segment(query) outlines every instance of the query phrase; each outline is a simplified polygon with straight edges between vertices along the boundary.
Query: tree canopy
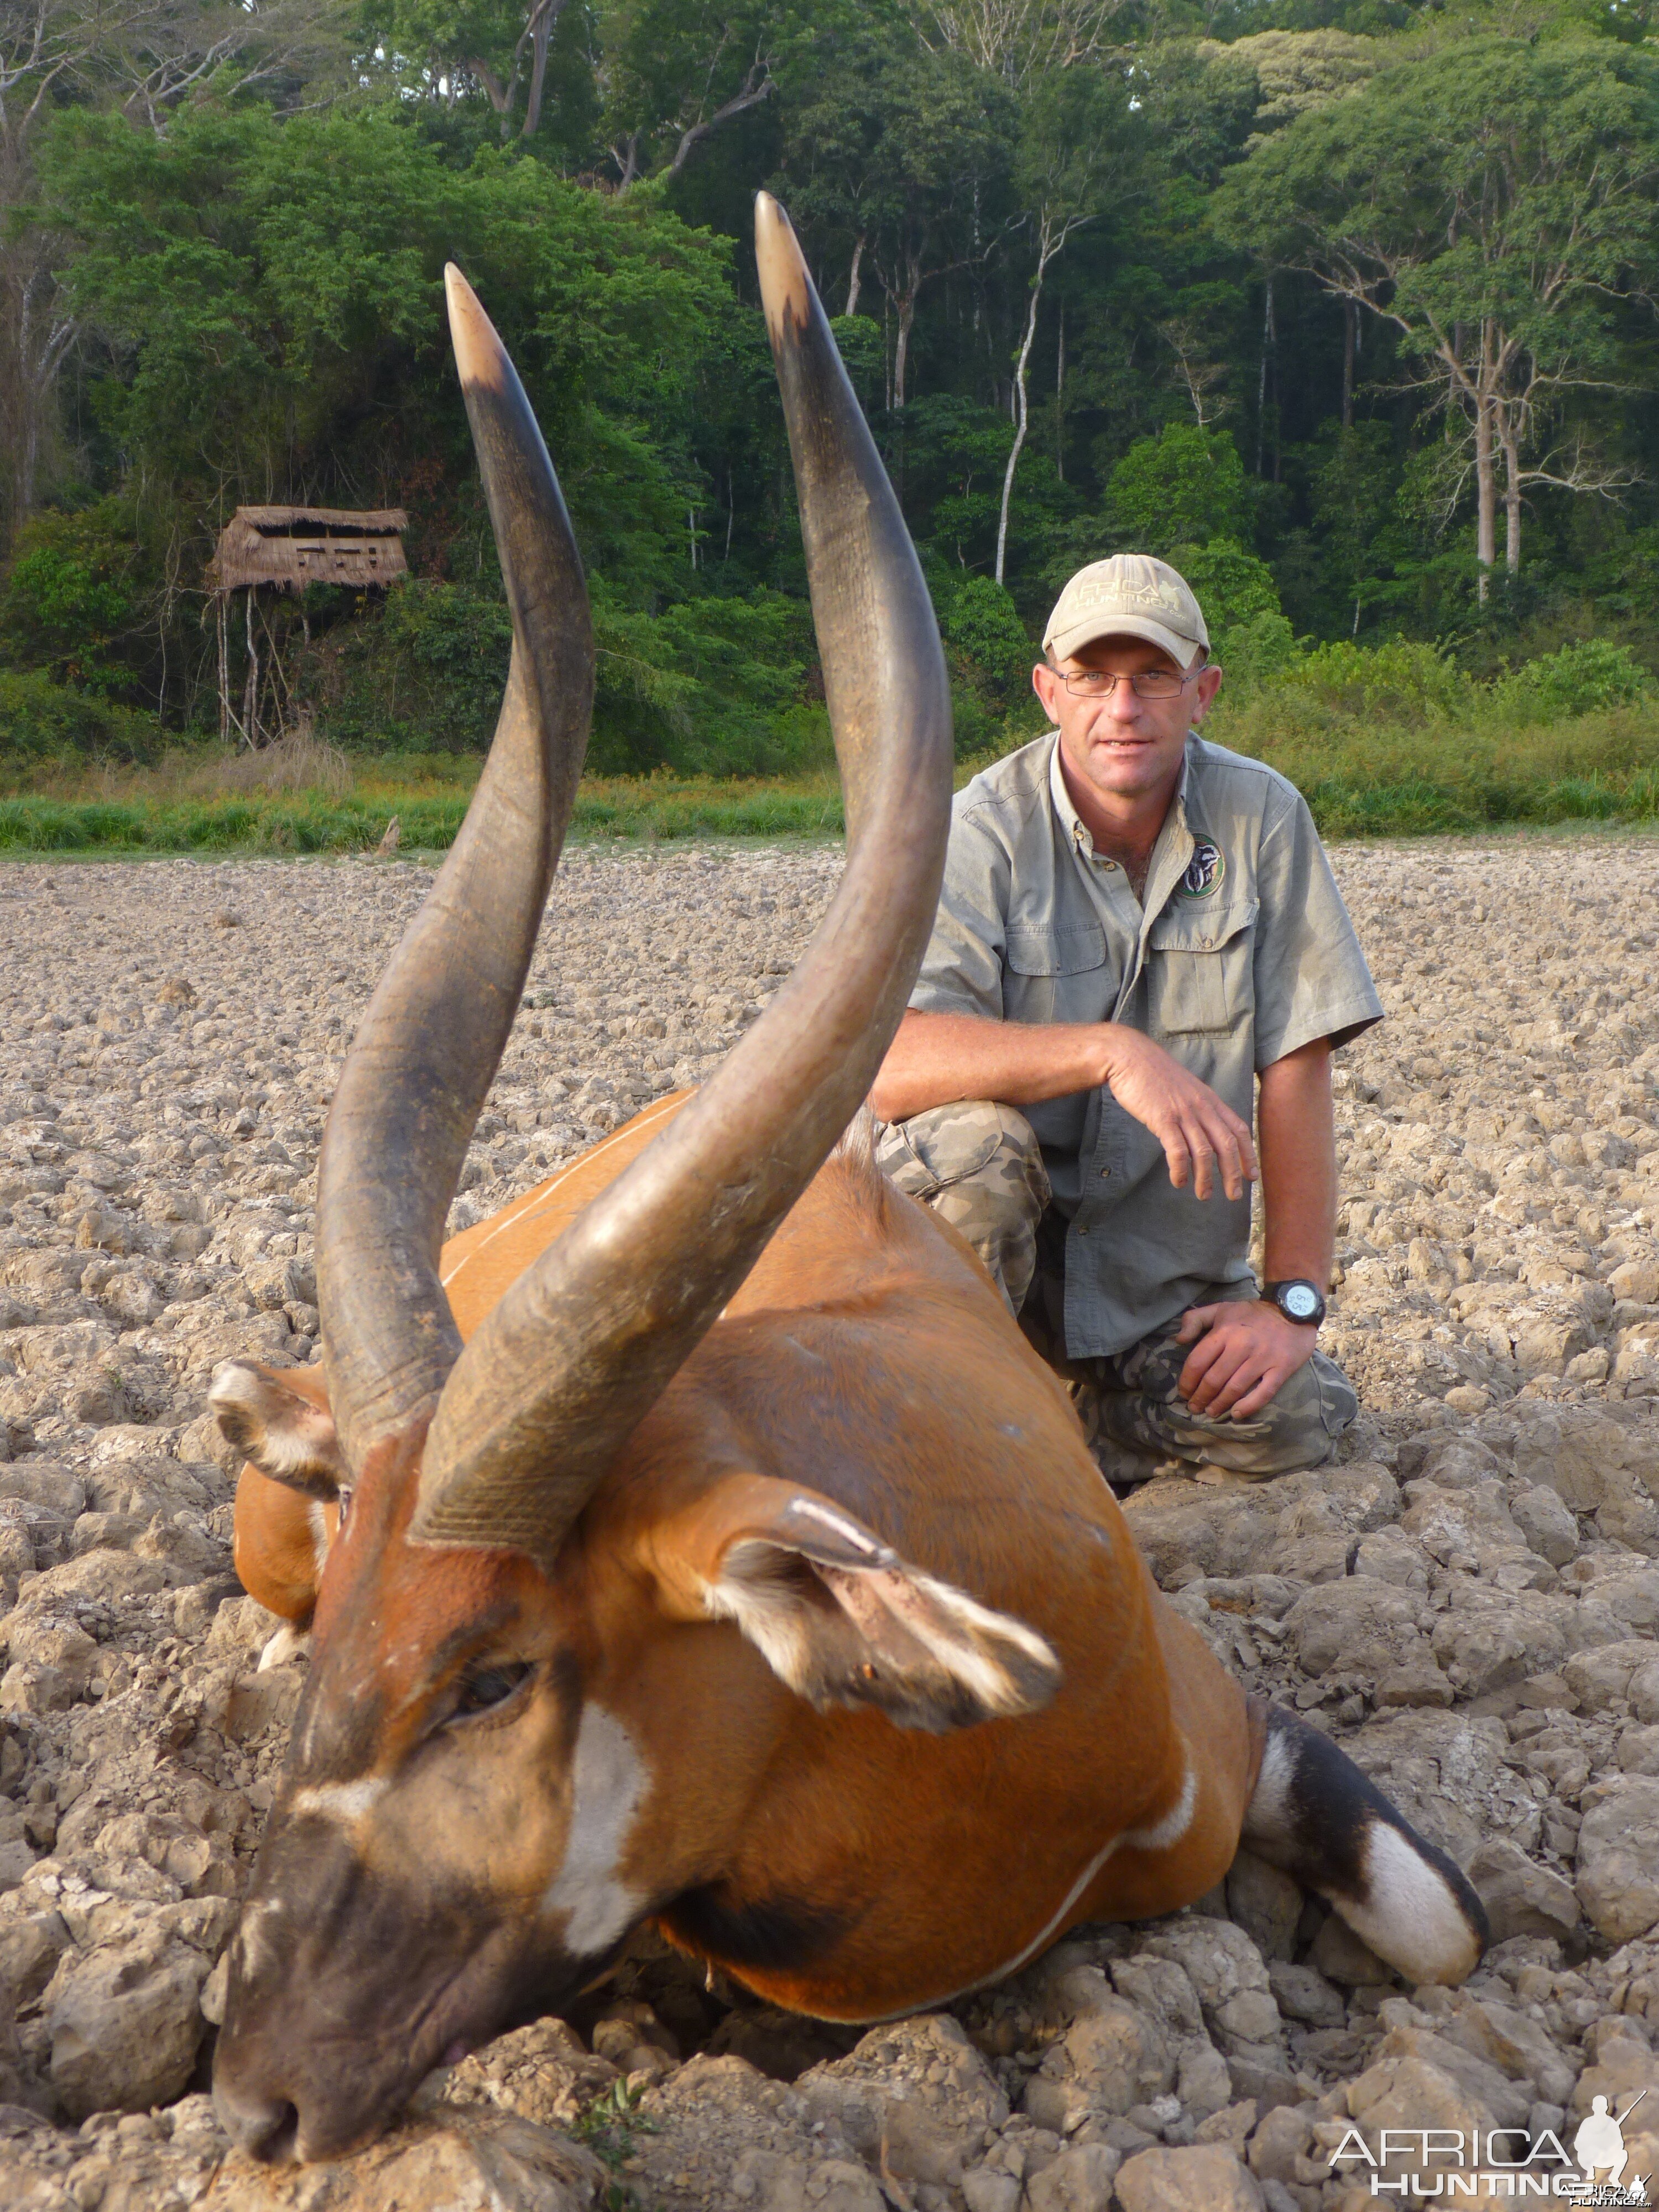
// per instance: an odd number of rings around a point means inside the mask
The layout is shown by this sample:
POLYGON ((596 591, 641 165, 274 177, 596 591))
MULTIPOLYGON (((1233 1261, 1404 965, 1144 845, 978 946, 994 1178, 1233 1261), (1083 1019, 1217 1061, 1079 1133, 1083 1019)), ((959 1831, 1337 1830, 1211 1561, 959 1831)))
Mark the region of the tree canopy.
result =
POLYGON ((216 532, 239 502, 406 507, 411 582, 386 600, 322 591, 263 612, 296 672, 292 697, 349 743, 470 746, 483 741, 507 634, 443 327, 441 267, 458 260, 504 332, 548 433, 593 580, 600 647, 599 764, 768 769, 821 754, 823 726, 795 511, 747 234, 758 185, 789 206, 922 556, 951 655, 964 750, 1019 733, 1026 657, 1064 576, 1115 546, 1163 552, 1188 568, 1237 676, 1264 675, 1321 641, 1431 641, 1479 671, 1604 633, 1659 666, 1659 70, 1635 13, 1559 0, 1451 20, 1407 0, 283 0, 227 10, 218 0, 31 0, 0 33, 0 659, 187 728, 211 722, 213 635, 204 569, 216 532))

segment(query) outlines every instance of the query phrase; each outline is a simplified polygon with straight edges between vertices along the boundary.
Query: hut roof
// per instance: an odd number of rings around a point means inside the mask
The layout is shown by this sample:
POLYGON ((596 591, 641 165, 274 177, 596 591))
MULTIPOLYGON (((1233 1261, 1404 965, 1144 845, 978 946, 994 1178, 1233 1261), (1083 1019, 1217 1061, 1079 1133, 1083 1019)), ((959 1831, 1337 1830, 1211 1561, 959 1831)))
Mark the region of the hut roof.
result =
POLYGON ((210 589, 222 592, 264 585, 297 592, 313 581, 356 587, 383 586, 408 573, 400 536, 408 521, 403 509, 355 511, 274 506, 240 507, 221 534, 205 577, 210 589))

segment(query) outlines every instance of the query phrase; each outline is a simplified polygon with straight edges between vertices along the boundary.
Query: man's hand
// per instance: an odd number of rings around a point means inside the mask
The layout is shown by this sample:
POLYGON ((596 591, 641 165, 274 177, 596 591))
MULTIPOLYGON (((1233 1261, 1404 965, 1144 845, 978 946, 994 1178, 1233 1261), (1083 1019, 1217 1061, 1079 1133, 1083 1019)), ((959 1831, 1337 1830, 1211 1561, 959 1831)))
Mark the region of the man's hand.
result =
POLYGON ((1108 1054, 1103 1079, 1117 1103, 1150 1129, 1164 1147, 1172 1185, 1182 1189, 1191 1175, 1194 1196, 1203 1200, 1212 1194, 1218 1165, 1226 1197, 1238 1201, 1257 1174, 1256 1158, 1249 1128, 1206 1083, 1186 1069, 1159 1045, 1137 1030, 1115 1024, 1103 1026, 1108 1054))
POLYGON ((1270 1302, 1240 1300, 1191 1308, 1183 1316, 1176 1340, 1194 1346, 1178 1379, 1177 1389, 1193 1411, 1217 1419, 1226 1414, 1237 1420, 1247 1420, 1262 1410, 1311 1356, 1316 1346, 1317 1328, 1292 1322, 1270 1302))

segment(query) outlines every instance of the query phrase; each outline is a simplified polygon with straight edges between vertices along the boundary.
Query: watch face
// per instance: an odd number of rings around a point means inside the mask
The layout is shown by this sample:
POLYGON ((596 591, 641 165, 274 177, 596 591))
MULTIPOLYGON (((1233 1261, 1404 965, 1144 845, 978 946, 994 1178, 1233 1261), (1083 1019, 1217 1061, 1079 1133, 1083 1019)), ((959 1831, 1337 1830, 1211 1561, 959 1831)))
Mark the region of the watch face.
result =
POLYGON ((1312 1321, 1318 1315, 1322 1302, 1316 1290, 1310 1285, 1304 1283, 1293 1283, 1283 1288, 1279 1298, 1281 1308, 1291 1319, 1300 1322, 1312 1321))

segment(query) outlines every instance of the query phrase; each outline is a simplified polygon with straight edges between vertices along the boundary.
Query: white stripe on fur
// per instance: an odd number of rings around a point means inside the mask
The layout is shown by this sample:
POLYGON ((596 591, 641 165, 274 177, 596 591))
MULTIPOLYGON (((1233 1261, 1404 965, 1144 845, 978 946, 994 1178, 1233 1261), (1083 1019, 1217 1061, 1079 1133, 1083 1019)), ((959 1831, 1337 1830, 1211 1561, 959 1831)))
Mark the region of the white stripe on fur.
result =
POLYGON ((1480 1942, 1456 1898, 1440 1873, 1415 1850, 1405 1836, 1387 1822, 1373 1820, 1367 1830, 1364 1849, 1366 1898, 1363 1902, 1334 1896, 1331 1899, 1340 1916, 1376 1954, 1416 1984, 1459 1984, 1473 1971, 1479 1960, 1480 1942))

